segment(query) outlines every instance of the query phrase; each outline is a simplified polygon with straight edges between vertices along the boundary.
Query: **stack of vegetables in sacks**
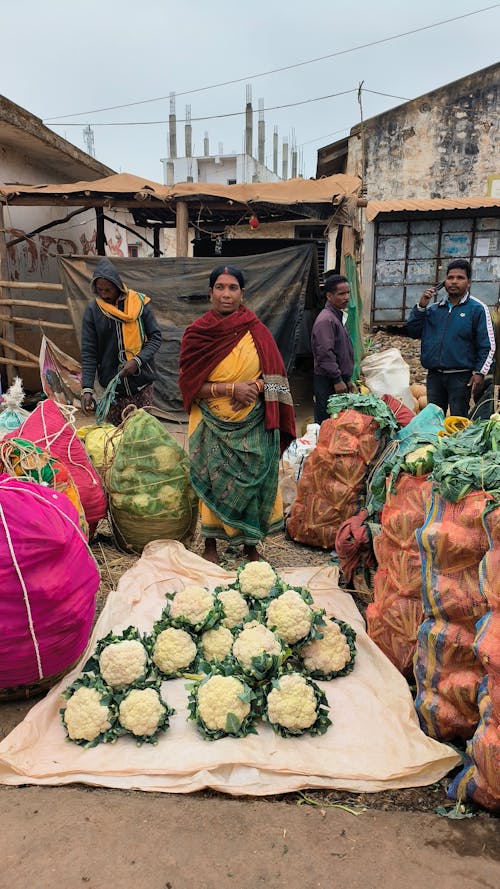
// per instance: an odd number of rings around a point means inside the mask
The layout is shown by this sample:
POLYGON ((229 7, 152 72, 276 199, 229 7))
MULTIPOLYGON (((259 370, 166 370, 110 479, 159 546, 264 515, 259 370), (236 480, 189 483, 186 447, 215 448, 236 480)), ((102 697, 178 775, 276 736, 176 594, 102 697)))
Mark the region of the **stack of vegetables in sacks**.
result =
POLYGON ((331 723, 325 691, 314 680, 326 682, 348 674, 354 667, 356 652, 354 629, 316 608, 306 588, 290 588, 267 562, 250 562, 239 568, 236 581, 213 592, 198 585, 190 585, 167 597, 167 606, 148 634, 142 635, 132 626, 119 636, 110 635, 99 642, 82 675, 65 690, 66 708, 61 711, 69 739, 85 746, 112 741, 124 734, 133 735, 138 743, 157 740, 159 734, 167 729, 172 710, 168 705, 168 681, 181 677, 189 679, 187 709, 202 738, 212 741, 228 736, 238 738, 257 733, 256 724, 260 718, 282 737, 323 734, 331 723), (124 717, 123 701, 131 702, 124 717), (141 698, 131 695, 140 690, 141 698))
POLYGON ((141 409, 129 413, 115 433, 106 440, 104 458, 106 467, 104 478, 109 497, 109 509, 112 527, 118 546, 124 550, 141 553, 145 545, 154 539, 166 539, 187 540, 194 531, 197 517, 197 500, 189 482, 189 460, 186 453, 159 421, 145 410, 141 409))
POLYGON ((58 679, 72 668, 88 644, 95 611, 95 597, 100 578, 97 567, 88 547, 86 538, 79 526, 77 513, 67 497, 46 486, 4 475, 0 480, 0 700, 32 697, 48 690, 58 679))
POLYGON ((464 765, 448 789, 448 796, 458 800, 469 799, 495 811, 500 811, 500 581, 500 506, 496 499, 496 506, 483 517, 489 543, 489 548, 479 567, 480 590, 487 603, 487 612, 477 625, 473 648, 483 667, 485 674, 478 689, 478 704, 480 719, 475 732, 467 747, 464 765))
MULTIPOLYGON (((487 614, 489 607, 484 579, 485 556, 492 547, 488 520, 500 501, 500 422, 493 418, 487 421, 476 421, 463 430, 440 438, 434 454, 434 493, 424 526, 417 533, 422 562, 424 619, 418 633, 415 667, 417 686, 416 707, 422 726, 427 733, 438 740, 471 739, 480 718, 478 695, 485 673, 485 663, 480 654, 482 644, 475 642, 478 624, 487 614)), ((495 576, 491 584, 493 594, 499 579, 495 576)))
MULTIPOLYGON (((61 405, 50 399, 39 403, 34 411, 30 414, 17 431, 9 436, 29 442, 48 453, 52 458, 56 458, 67 471, 69 489, 73 485, 76 489, 88 528, 89 537, 93 536, 99 521, 107 515, 107 497, 100 477, 89 458, 84 447, 77 434, 74 422, 75 408, 61 405)), ((76 505, 74 496, 67 492, 72 502, 76 505)))
POLYGON ((413 681, 413 661, 418 630, 423 619, 421 559, 415 532, 424 524, 432 492, 432 483, 429 478, 433 465, 433 457, 440 432, 444 431, 444 416, 442 410, 430 404, 404 428, 397 433, 394 440, 382 456, 369 485, 368 502, 370 510, 380 517, 380 532, 373 540, 377 566, 373 581, 373 602, 368 605, 366 613, 368 634, 392 662, 409 680, 413 681), (382 506, 380 515, 376 508, 382 506))
POLYGON ((296 499, 292 505, 286 529, 292 539, 302 543, 327 549, 333 549, 339 526, 346 520, 357 513, 364 501, 368 471, 385 445, 387 437, 398 428, 394 415, 382 399, 371 395, 332 395, 327 405, 331 417, 322 423, 316 448, 308 458, 298 483, 296 499))

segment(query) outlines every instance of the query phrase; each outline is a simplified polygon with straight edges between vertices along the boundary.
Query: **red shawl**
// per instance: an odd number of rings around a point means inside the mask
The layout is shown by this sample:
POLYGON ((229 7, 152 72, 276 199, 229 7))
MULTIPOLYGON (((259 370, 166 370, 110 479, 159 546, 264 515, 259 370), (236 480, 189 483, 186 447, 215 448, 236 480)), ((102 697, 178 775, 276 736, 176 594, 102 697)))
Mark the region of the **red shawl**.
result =
POLYGON ((266 430, 280 429, 283 449, 295 435, 295 417, 285 369, 280 353, 270 332, 251 310, 242 305, 236 312, 223 317, 210 310, 186 328, 181 343, 179 367, 179 384, 185 409, 189 413, 193 401, 197 393, 212 371, 233 349, 246 333, 250 332, 255 344, 266 385, 264 394, 266 430))

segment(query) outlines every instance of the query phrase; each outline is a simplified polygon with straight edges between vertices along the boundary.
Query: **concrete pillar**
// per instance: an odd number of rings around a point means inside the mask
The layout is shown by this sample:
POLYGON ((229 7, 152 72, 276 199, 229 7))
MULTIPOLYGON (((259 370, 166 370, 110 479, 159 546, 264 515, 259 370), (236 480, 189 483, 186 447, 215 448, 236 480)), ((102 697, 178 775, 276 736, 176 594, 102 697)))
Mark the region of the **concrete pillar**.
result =
POLYGON ((188 257, 188 219, 189 221, 187 203, 179 199, 176 203, 176 256, 181 257, 188 257))

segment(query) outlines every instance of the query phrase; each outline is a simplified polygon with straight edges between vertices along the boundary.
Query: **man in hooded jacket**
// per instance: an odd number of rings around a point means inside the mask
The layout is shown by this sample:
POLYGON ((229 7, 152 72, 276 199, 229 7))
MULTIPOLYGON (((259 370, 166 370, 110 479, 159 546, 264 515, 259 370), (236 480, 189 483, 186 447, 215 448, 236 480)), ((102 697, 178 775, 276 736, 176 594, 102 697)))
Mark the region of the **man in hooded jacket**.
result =
POLYGON ((161 332, 150 305, 150 298, 141 293, 129 289, 122 281, 111 261, 106 258, 97 263, 91 282, 91 288, 96 297, 85 309, 82 322, 81 347, 82 381, 82 409, 86 414, 95 410, 94 384, 96 375, 102 387, 106 388, 113 378, 119 375, 120 379, 107 418, 109 422, 119 426, 125 406, 132 404, 138 407, 147 407, 152 404, 153 382, 156 378, 154 356, 161 344, 161 332))

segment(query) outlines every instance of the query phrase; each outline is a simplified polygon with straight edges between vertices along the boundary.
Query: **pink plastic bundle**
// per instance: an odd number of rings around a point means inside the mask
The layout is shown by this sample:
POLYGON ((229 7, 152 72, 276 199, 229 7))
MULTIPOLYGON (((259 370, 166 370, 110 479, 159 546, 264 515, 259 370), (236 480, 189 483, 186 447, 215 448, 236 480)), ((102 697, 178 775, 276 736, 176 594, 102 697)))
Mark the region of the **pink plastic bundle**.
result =
POLYGON ((49 398, 39 404, 16 432, 16 436, 33 442, 61 460, 69 471, 78 490, 91 537, 100 519, 106 517, 107 507, 107 500, 101 478, 89 459, 82 443, 78 437, 72 421, 67 419, 60 406, 49 398))
POLYGON ((0 690, 21 690, 37 684, 41 690, 48 688, 47 681, 68 669, 84 651, 90 635, 95 611, 95 597, 100 578, 97 566, 88 548, 85 536, 79 527, 77 512, 65 495, 39 485, 3 475, 0 482, 0 690))

